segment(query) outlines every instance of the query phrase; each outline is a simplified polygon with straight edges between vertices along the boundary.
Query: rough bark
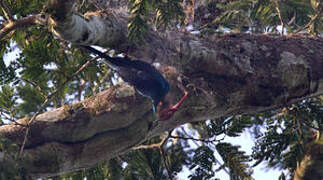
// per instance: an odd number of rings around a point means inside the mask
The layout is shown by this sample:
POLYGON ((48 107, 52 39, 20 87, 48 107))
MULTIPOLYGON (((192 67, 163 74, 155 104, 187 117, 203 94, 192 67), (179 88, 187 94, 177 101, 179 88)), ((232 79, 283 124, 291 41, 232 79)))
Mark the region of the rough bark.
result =
MULTIPOLYGON (((60 0, 50 3, 48 13, 52 16, 51 26, 54 34, 60 38, 78 44, 94 44, 113 48, 119 51, 128 50, 129 55, 150 62, 159 61, 162 65, 161 70, 170 82, 172 89, 170 94, 174 102, 180 98, 180 91, 176 84, 180 83, 188 89, 189 95, 182 108, 177 112, 173 118, 165 122, 155 122, 156 117, 152 114, 150 101, 136 94, 133 88, 125 84, 118 85, 81 102, 41 114, 30 125, 30 132, 24 153, 21 159, 21 164, 30 177, 46 177, 90 167, 101 161, 110 159, 129 150, 147 139, 185 123, 205 120, 242 113, 255 113, 275 108, 296 102, 308 97, 323 94, 323 42, 322 38, 299 36, 284 36, 233 34, 220 36, 204 37, 178 32, 170 32, 159 34, 152 30, 146 35, 146 44, 137 46, 128 41, 126 37, 126 28, 127 16, 118 16, 114 13, 101 14, 93 13, 85 19, 73 12, 73 1, 60 0), (182 78, 181 82, 177 80, 178 75, 182 78)), ((0 126, 0 136, 20 145, 23 140, 25 128, 17 125, 0 126)), ((10 156, 0 151, 0 164, 11 161, 10 156)), ((29 118, 19 120, 23 125, 29 118)))
POLYGON ((297 168, 294 174, 294 180, 309 180, 307 179, 315 180, 319 180, 323 179, 323 171, 322 173, 323 165, 323 139, 322 134, 318 133, 316 139, 306 145, 306 151, 304 156, 301 161, 297 164, 297 168))

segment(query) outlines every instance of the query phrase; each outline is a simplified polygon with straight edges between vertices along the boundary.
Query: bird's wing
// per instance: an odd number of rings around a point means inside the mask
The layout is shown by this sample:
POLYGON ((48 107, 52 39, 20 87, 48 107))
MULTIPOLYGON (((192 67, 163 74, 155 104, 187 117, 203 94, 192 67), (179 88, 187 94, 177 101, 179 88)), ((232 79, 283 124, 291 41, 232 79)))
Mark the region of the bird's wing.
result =
POLYGON ((119 68, 118 74, 122 77, 124 81, 134 86, 141 95, 152 98, 153 99, 159 96, 163 93, 163 87, 160 81, 157 79, 150 73, 133 68, 129 68, 125 69, 121 68, 120 70, 119 68))

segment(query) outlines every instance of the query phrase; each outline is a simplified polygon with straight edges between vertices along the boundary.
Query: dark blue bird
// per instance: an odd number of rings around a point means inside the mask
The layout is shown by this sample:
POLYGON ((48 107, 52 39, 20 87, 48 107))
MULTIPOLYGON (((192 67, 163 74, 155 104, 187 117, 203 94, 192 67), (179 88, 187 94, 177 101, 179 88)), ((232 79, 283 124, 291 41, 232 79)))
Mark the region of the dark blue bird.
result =
POLYGON ((161 104, 166 100, 164 99, 170 88, 169 84, 166 79, 162 76, 160 72, 156 70, 153 66, 143 61, 137 60, 132 60, 128 58, 116 57, 111 57, 89 46, 81 46, 84 48, 89 50, 94 53, 99 55, 102 58, 104 58, 108 61, 105 61, 111 68, 115 70, 124 81, 134 86, 137 91, 142 95, 149 98, 153 100, 153 111, 158 113, 160 120, 166 120, 170 118, 178 109, 183 102, 187 95, 187 92, 179 103, 171 107, 163 105, 161 104))

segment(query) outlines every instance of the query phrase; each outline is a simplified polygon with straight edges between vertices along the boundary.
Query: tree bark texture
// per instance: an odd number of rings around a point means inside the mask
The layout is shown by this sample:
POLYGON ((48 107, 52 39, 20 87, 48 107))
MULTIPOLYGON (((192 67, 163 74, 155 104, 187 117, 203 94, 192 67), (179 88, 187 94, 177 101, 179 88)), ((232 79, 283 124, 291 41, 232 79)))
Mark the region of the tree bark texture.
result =
MULTIPOLYGON (((129 150, 147 139, 185 123, 193 122, 244 113, 255 113, 276 108, 296 102, 308 97, 315 96, 323 93, 323 39, 318 37, 296 36, 282 36, 239 34, 231 34, 219 36, 210 36, 194 35, 183 32, 169 31, 162 33, 151 30, 145 37, 145 43, 141 45, 136 45, 128 41, 126 28, 127 16, 122 12, 96 13, 88 13, 85 18, 74 13, 74 1, 56 0, 48 4, 48 12, 51 17, 50 25, 55 36, 75 44, 96 45, 113 48, 121 52, 127 51, 130 56, 152 63, 157 62, 161 63, 160 70, 170 82, 171 86, 170 96, 174 103, 183 95, 179 87, 184 86, 190 94, 180 109, 170 120, 163 122, 156 122, 156 118, 151 109, 151 101, 138 95, 132 87, 126 84, 120 84, 78 103, 64 106, 55 110, 46 112, 37 116, 30 126, 30 131, 25 149, 20 164, 30 177, 46 177, 90 167, 101 161, 108 160, 129 150)), ((18 125, 0 126, 0 136, 21 146, 26 128, 18 125)), ((13 160, 10 155, 0 151, 0 165, 13 160)), ((23 118, 18 123, 26 124, 29 118, 23 118)))
POLYGON ((322 134, 318 133, 316 139, 306 144, 305 153, 305 154, 301 161, 297 164, 297 168, 294 174, 294 180, 306 180, 310 179, 313 180, 319 180, 323 179, 323 170, 322 172, 323 166, 323 138, 322 134))

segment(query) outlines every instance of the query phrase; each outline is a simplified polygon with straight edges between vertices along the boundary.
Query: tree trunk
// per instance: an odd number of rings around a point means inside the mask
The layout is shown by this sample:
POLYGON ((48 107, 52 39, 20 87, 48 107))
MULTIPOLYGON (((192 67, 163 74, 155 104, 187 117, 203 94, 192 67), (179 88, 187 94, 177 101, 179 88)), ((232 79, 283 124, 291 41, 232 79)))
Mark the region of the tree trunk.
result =
MULTIPOLYGON (((206 37, 174 31, 170 31, 160 34, 152 30, 145 36, 145 44, 138 46, 128 41, 126 28, 127 16, 121 13, 92 13, 87 15, 87 19, 75 14, 73 10, 74 1, 57 0, 48 5, 48 12, 52 19, 51 23, 52 31, 57 37, 76 44, 97 45, 110 47, 122 52, 126 51, 131 56, 150 62, 161 62, 160 70, 170 82, 172 89, 170 94, 174 103, 182 95, 179 86, 184 86, 190 93, 182 108, 169 120, 164 122, 156 122, 156 116, 152 113, 150 100, 137 95, 132 87, 126 84, 121 84, 100 93, 76 104, 64 106, 55 110, 40 114, 30 125, 30 131, 25 149, 19 165, 33 178, 51 176, 86 168, 92 167, 99 162, 110 159, 127 151, 147 139, 174 128, 184 123, 193 122, 244 113, 255 113, 280 107, 296 102, 308 97, 323 94, 323 38, 299 36, 284 36, 237 34, 232 34, 206 37)), ((24 138, 26 128, 18 125, 6 125, 0 127, 0 136, 16 144, 21 145, 24 138)), ((4 152, 0 152, 0 168, 8 170, 11 166, 3 166, 13 161, 11 156, 4 152)), ((18 123, 26 124, 29 118, 23 118, 18 123)))

